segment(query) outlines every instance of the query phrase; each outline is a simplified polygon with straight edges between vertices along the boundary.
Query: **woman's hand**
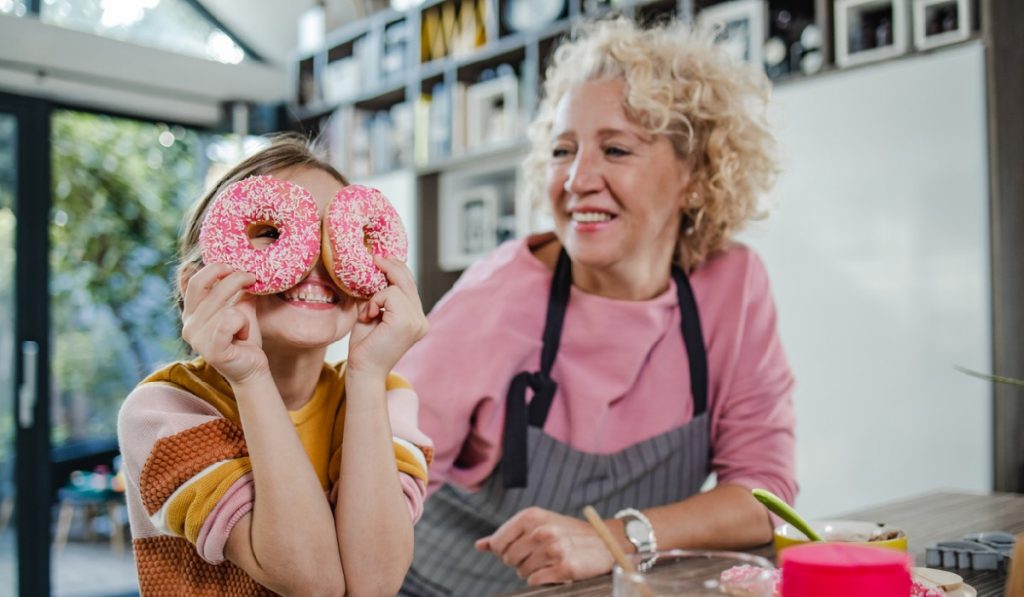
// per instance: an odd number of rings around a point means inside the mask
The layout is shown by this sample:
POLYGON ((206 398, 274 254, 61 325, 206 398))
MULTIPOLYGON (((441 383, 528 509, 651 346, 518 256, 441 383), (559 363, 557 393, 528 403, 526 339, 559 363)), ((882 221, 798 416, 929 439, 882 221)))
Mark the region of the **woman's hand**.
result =
POLYGON ((221 264, 210 264, 199 270, 185 282, 182 336, 187 343, 232 384, 243 382, 269 370, 267 358, 262 348, 261 337, 253 306, 244 290, 256 280, 252 273, 235 271, 229 266, 221 264))
POLYGON ((500 527, 490 536, 479 539, 475 544, 477 550, 493 552, 507 565, 516 568, 518 575, 532 586, 555 583, 564 583, 593 577, 610 572, 613 564, 613 558, 596 532, 588 522, 536 507, 531 507, 519 512, 500 527))
POLYGON ((388 287, 377 293, 361 306, 358 319, 351 333, 347 370, 386 376, 409 348, 427 333, 428 325, 411 271, 402 261, 374 256, 374 262, 384 273, 390 283, 388 287))

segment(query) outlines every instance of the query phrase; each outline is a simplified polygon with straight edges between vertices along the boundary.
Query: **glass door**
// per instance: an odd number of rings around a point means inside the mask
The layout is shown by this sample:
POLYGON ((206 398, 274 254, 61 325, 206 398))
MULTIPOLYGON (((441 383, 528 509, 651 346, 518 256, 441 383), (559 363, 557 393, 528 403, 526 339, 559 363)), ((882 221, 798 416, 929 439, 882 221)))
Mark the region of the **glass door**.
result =
POLYGON ((211 134, 184 127, 59 108, 44 101, 0 93, 0 596, 134 595, 137 585, 118 465, 116 418, 121 402, 142 377, 162 363, 184 356, 171 296, 175 275, 173 264, 177 234, 186 210, 211 180, 261 144, 257 140, 211 134))
POLYGON ((49 318, 51 391, 48 395, 53 534, 52 557, 52 594, 57 597, 87 595, 126 595, 138 590, 119 463, 116 426, 119 407, 138 382, 161 365, 187 356, 180 338, 178 313, 171 299, 176 280, 177 237, 189 206, 199 197, 210 179, 245 155, 245 145, 240 139, 215 135, 179 125, 131 119, 61 108, 51 112, 52 191, 47 230, 49 241, 49 318))
POLYGON ((49 541, 50 525, 48 460, 49 445, 48 403, 42 397, 48 393, 47 287, 47 247, 46 226, 50 176, 49 145, 49 103, 0 93, 0 595, 49 595, 49 541))
POLYGON ((14 405, 14 346, 14 230, 15 226, 14 201, 16 186, 16 165, 15 158, 17 127, 17 118, 12 114, 0 112, 0 595, 13 595, 15 588, 15 540, 13 528, 11 524, 14 510, 14 452, 15 446, 14 405))
POLYGON ((137 383, 160 365, 184 357, 178 330, 178 317, 171 304, 177 234, 188 206, 202 191, 208 158, 199 132, 183 127, 62 109, 53 111, 51 140, 53 169, 52 202, 49 225, 50 251, 50 333, 53 343, 51 357, 50 431, 52 484, 54 492, 53 595, 123 595, 138 589, 119 464, 116 428, 118 408, 137 383))

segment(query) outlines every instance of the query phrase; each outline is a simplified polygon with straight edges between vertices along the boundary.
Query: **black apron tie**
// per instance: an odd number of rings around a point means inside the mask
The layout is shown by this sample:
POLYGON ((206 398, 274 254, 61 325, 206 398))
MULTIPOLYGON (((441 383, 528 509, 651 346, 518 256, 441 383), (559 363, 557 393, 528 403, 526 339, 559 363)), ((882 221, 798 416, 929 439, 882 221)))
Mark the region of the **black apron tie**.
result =
MULTIPOLYGON (((535 372, 522 371, 512 379, 506 399, 506 416, 504 426, 502 466, 504 488, 527 487, 528 469, 528 426, 543 428, 558 384, 550 375, 558 350, 572 283, 571 261, 564 247, 560 253, 552 279, 542 345, 540 370, 535 372), (527 386, 533 391, 533 398, 527 406, 526 400, 527 386)), ((673 266, 672 276, 676 283, 682 319, 681 328, 690 366, 691 390, 694 402, 694 418, 705 412, 707 405, 708 373, 706 354, 696 302, 687 277, 680 268, 673 266)))
POLYGON ((527 483, 527 447, 528 425, 543 427, 558 384, 549 376, 557 354, 572 282, 570 258, 563 248, 558 258, 550 289, 542 347, 540 372, 521 372, 513 378, 506 399, 506 416, 503 439, 503 478, 505 487, 525 487, 527 483), (526 397, 527 386, 534 390, 533 398, 527 408, 526 397))

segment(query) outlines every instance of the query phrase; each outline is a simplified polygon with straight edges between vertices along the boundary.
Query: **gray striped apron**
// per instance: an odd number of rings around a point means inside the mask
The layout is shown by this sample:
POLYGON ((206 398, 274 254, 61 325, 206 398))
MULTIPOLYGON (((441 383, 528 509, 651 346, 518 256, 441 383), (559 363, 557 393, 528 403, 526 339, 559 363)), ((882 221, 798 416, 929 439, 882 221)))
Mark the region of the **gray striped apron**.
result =
POLYGON ((543 433, 543 425, 557 385, 548 377, 555 358, 571 282, 570 261, 563 250, 553 277, 539 373, 522 373, 513 380, 507 401, 502 460, 480 490, 473 493, 447 483, 428 500, 423 516, 415 528, 415 556, 400 594, 419 597, 461 596, 474 597, 512 591, 526 586, 514 569, 503 564, 494 554, 476 551, 474 541, 488 535, 521 510, 533 505, 576 518, 588 503, 606 517, 625 507, 644 509, 679 501, 699 492, 709 473, 710 451, 706 356, 695 299, 685 274, 673 267, 682 314, 682 327, 690 368, 694 415, 689 423, 613 454, 593 454, 580 451, 543 433), (535 391, 528 407, 525 403, 525 385, 535 391))

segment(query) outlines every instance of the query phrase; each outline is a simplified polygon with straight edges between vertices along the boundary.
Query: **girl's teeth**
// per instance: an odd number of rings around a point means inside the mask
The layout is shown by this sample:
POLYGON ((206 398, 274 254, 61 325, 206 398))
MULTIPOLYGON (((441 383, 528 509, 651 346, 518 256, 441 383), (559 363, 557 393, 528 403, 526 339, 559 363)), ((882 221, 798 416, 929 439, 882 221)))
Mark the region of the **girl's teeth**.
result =
POLYGON ((310 294, 303 292, 298 293, 286 293, 284 296, 287 301, 297 301, 319 303, 333 303, 333 296, 316 294, 310 294))

